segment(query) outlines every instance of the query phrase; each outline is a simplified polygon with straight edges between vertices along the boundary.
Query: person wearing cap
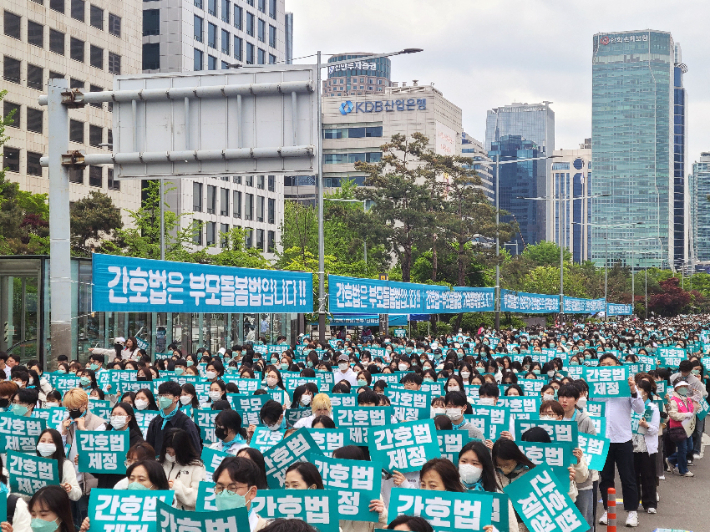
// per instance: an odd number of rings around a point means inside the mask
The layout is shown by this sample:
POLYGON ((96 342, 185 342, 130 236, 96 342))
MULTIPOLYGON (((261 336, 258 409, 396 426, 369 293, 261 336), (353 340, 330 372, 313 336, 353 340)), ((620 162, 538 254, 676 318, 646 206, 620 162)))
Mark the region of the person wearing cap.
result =
POLYGON ((689 383, 681 378, 675 381, 673 390, 668 401, 668 415, 670 419, 669 426, 672 432, 674 428, 681 427, 685 430, 686 438, 676 442, 676 452, 666 458, 666 463, 673 472, 677 471, 681 476, 688 477, 692 477, 695 475, 687 469, 688 455, 693 453, 692 435, 695 427, 696 417, 697 403, 689 396, 691 392, 689 383))
POLYGON ((357 374, 351 370, 348 354, 342 354, 338 356, 338 370, 333 371, 334 379, 334 384, 344 380, 350 383, 353 388, 357 386, 357 374))
POLYGON ((122 359, 122 352, 125 346, 126 340, 124 337, 119 336, 114 339, 114 344, 112 348, 103 349, 101 348, 89 348, 89 352, 93 355, 93 354, 100 355, 105 355, 107 362, 112 362, 115 358, 122 359))

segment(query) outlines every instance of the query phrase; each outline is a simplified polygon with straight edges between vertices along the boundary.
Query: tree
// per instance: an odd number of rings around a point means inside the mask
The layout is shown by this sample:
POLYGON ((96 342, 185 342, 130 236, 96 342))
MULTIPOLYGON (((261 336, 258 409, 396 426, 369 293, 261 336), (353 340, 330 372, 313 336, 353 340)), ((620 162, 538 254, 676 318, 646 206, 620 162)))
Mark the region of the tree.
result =
POLYGON ((70 210, 70 215, 72 246, 75 254, 89 255, 88 241, 93 241, 97 243, 102 240, 113 238, 117 230, 123 227, 120 211, 114 204, 109 196, 99 191, 91 191, 89 195, 73 203, 70 210))
POLYGON ((690 293, 680 287, 680 280, 674 277, 661 281, 660 285, 663 291, 659 294, 655 294, 649 298, 649 310, 650 310, 662 316, 674 316, 683 312, 691 302, 692 297, 690 293))
MULTIPOLYGON (((539 266, 559 266, 560 262, 560 246, 553 242, 545 241, 541 241, 540 243, 526 246, 522 253, 523 257, 528 259, 539 266)), ((572 256, 569 250, 565 248, 563 252, 563 262, 571 262, 572 256)))

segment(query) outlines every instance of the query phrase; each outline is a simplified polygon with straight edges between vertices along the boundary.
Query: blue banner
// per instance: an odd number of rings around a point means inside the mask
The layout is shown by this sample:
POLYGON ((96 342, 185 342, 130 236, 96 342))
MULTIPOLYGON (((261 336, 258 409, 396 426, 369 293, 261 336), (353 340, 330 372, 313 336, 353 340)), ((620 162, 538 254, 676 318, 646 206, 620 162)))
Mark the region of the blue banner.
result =
POLYGON ((595 314, 599 312, 604 312, 606 301, 604 298, 598 299, 586 299, 564 296, 563 301, 563 312, 569 314, 595 314))
POLYGON ((446 286, 427 285, 370 279, 345 277, 329 275, 329 312, 334 313, 371 313, 384 314, 427 313, 431 310, 439 313, 452 312, 440 309, 444 304, 441 292, 451 293, 446 286))
POLYGON ((452 292, 452 297, 457 298, 458 307, 457 312, 491 312, 495 311, 495 288, 483 287, 479 288, 463 287, 454 287, 454 292, 452 292))
POLYGON ((92 269, 93 276, 92 311, 117 312, 216 312, 220 313, 293 312, 304 313, 313 311, 312 273, 252 269, 155 260, 98 254, 93 254, 92 269))
POLYGON ((501 289, 501 311, 506 312, 529 313, 557 313, 560 311, 559 304, 559 295, 546 295, 521 292, 517 292, 501 289))
MULTIPOLYGON (((329 323, 330 326, 379 326, 379 315, 375 314, 333 314, 330 322, 329 323)), ((404 314, 394 314, 389 316, 389 326, 404 325, 408 325, 408 315, 404 314)))
POLYGON ((632 304, 625 304, 607 303, 607 316, 624 315, 632 315, 632 304))

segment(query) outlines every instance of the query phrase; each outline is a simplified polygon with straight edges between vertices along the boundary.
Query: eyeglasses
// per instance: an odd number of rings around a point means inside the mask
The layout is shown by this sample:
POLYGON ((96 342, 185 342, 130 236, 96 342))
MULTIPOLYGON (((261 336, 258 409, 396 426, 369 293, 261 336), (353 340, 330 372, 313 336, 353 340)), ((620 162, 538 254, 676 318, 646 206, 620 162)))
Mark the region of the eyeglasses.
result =
POLYGON ((240 490, 248 490, 250 486, 242 485, 240 486, 235 483, 232 483, 225 487, 217 483, 214 487, 214 494, 218 494, 222 493, 225 489, 233 493, 237 493, 239 489, 240 490))

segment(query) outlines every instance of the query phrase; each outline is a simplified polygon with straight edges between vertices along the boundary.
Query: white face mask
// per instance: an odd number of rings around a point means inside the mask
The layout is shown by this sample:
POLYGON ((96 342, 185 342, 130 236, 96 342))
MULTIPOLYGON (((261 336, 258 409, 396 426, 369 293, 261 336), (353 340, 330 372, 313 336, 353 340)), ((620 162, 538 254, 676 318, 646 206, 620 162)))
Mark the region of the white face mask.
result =
POLYGON ((460 390, 459 386, 456 386, 452 385, 448 387, 448 390, 449 392, 460 391, 460 390))
POLYGON ((60 404, 58 403, 45 403, 45 408, 53 408, 60 407, 60 404))
POLYGON ((165 455, 165 460, 168 462, 173 463, 176 461, 176 457, 167 453, 165 455))
POLYGON ((554 370, 551 370, 547 371, 548 378, 549 376, 550 378, 554 376, 555 372, 554 370))
POLYGON ((555 399, 554 396, 554 394, 543 394, 542 398, 543 402, 546 401, 551 401, 555 399))
POLYGON ((576 404, 576 405, 578 408, 583 409, 587 406, 587 398, 581 395, 576 404))
POLYGON ((459 464, 459 471, 461 479, 463 482, 469 485, 476 483, 480 478, 483 471, 481 467, 474 466, 470 464, 459 464))
POLYGON ((220 400, 222 396, 222 393, 219 391, 210 391, 208 394, 210 398, 213 402, 216 401, 220 400))
POLYGON ((266 380, 267 386, 272 387, 276 386, 278 382, 278 379, 273 377, 267 377, 266 380))
POLYGON ((192 400, 192 396, 190 395, 184 395, 180 397, 180 401, 182 405, 187 405, 191 404, 192 400))
POLYGON ((338 364, 338 366, 341 372, 345 372, 349 367, 349 364, 345 362, 342 362, 338 364))
POLYGON ((110 418, 110 422, 113 428, 119 430, 123 429, 126 426, 127 422, 127 416, 111 416, 110 418))
POLYGON ((135 405, 138 410, 143 410, 147 408, 149 403, 146 400, 138 399, 136 400, 135 401, 135 405))
POLYGON ((470 372, 466 371, 462 371, 461 373, 460 371, 460 376, 464 379, 468 379, 470 376, 470 372))
POLYGON ((207 371, 205 374, 206 378, 209 380, 216 378, 217 374, 215 371, 207 371))
POLYGON ((554 420, 556 419, 552 416, 546 415, 540 415, 539 418, 541 420, 554 420))
POLYGON ((445 415, 446 413, 446 409, 444 408, 431 408, 431 417, 433 418, 440 415, 445 415))
POLYGON ((398 366, 399 371, 406 371, 408 368, 407 364, 401 363, 398 366))
POLYGON ((37 447, 37 451, 39 452, 42 457, 48 457, 52 455, 56 452, 56 445, 52 443, 38 443, 37 447))
POLYGON ((492 406, 496 405, 495 404, 495 399, 493 398, 480 398, 479 396, 478 403, 479 405, 492 406))
POLYGON ((302 405, 306 406, 310 405, 312 398, 310 395, 305 394, 301 397, 300 401, 302 405))
POLYGON ((447 408, 446 410, 446 414, 453 422, 453 420, 457 420, 462 417, 462 412, 460 408, 447 408))

